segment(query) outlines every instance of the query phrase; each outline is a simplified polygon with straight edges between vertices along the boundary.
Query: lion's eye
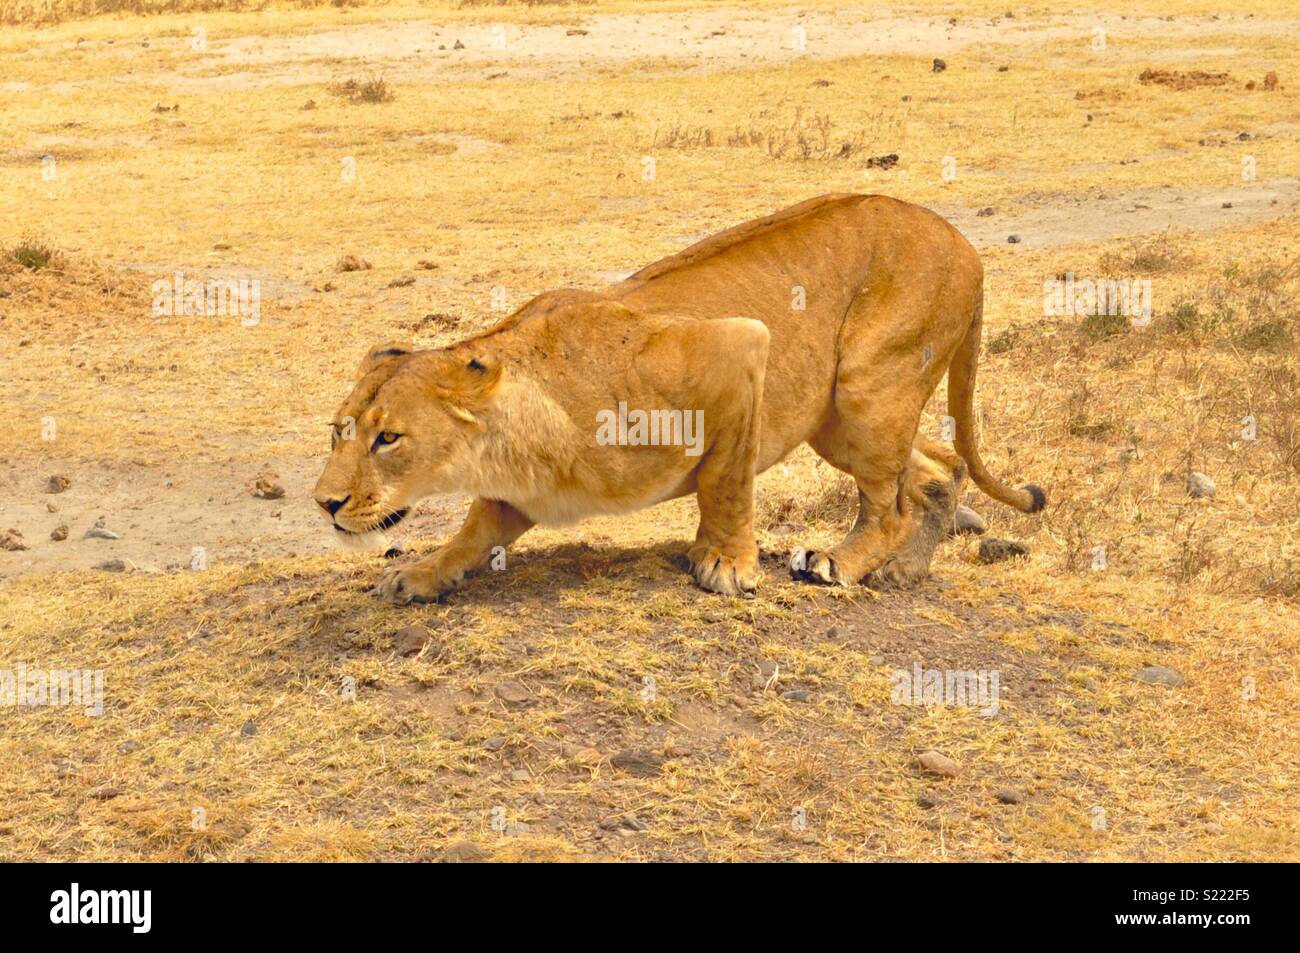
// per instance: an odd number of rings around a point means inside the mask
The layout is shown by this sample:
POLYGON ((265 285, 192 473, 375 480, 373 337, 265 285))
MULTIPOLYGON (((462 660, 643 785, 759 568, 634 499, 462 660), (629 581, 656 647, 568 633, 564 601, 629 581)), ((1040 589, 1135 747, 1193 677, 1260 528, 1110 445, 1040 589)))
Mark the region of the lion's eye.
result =
POLYGON ((383 431, 377 435, 371 449, 376 449, 382 446, 391 445, 397 442, 401 435, 390 431, 383 431))

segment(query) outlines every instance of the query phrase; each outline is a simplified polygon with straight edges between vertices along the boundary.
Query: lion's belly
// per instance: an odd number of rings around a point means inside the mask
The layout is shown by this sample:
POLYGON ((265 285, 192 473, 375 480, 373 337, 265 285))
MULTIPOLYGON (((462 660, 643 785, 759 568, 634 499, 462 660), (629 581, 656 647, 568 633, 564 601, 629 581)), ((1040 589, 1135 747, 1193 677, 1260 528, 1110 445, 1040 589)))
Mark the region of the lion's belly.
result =
POLYGON ((647 479, 643 472, 633 487, 612 492, 604 488, 595 488, 574 483, 562 485, 545 494, 506 501, 539 525, 563 526, 572 524, 590 517, 628 513, 647 508, 661 502, 695 492, 694 473, 666 472, 647 479))

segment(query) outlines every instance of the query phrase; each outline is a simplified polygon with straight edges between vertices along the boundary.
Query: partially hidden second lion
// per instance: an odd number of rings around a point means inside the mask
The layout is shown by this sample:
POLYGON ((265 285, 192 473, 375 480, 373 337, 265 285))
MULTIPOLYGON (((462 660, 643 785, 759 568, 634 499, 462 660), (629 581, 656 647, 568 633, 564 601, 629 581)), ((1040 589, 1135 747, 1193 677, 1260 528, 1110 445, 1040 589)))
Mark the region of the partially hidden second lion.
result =
POLYGON ((1043 509, 1047 497, 1036 485, 1013 489, 988 474, 977 450, 972 403, 981 334, 982 267, 975 251, 957 230, 929 210, 879 195, 827 195, 725 230, 598 292, 562 290, 540 294, 493 328, 446 348, 423 350, 381 344, 363 359, 356 384, 333 420, 333 447, 314 494, 341 539, 378 541, 425 496, 465 492, 475 499, 459 532, 430 556, 383 573, 376 592, 397 604, 436 600, 535 524, 563 524, 594 515, 623 513, 695 493, 700 525, 687 554, 693 578, 705 589, 729 595, 751 596, 761 577, 753 520, 753 478, 805 443, 857 482, 859 513, 846 538, 831 550, 809 553, 793 567, 798 579, 844 586, 871 578, 903 582, 922 576, 950 518, 963 468, 986 495, 1028 514, 1043 509), (917 434, 922 410, 946 372, 954 438, 952 451, 917 434))

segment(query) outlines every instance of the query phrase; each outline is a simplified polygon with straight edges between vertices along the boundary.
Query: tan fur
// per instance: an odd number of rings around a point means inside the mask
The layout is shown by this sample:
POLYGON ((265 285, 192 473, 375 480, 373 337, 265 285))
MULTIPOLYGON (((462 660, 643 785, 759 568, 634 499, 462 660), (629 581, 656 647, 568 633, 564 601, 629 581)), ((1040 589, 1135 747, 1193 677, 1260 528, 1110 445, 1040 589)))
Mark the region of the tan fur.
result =
POLYGON ((846 540, 828 553, 815 554, 802 576, 819 582, 852 583, 879 569, 898 552, 894 575, 911 579, 934 550, 927 535, 909 557, 903 545, 926 525, 927 508, 946 509, 925 486, 946 481, 955 486, 963 460, 980 487, 1002 501, 1031 512, 1042 492, 1013 491, 989 477, 974 448, 970 402, 978 343, 983 270, 971 246, 945 221, 923 209, 880 196, 821 197, 715 235, 597 294, 572 290, 544 293, 489 331, 445 349, 413 352, 395 345, 376 348, 363 362, 357 383, 335 420, 344 429, 355 418, 355 440, 337 440, 315 493, 341 532, 371 532, 429 494, 460 491, 478 498, 460 532, 432 556, 384 575, 379 593, 397 602, 435 599, 536 523, 566 523, 592 515, 624 512, 694 493, 700 508, 700 526, 688 556, 697 583, 732 596, 751 594, 760 579, 752 518, 753 477, 805 442, 858 481, 859 519, 846 540), (599 426, 622 402, 632 411, 703 413, 703 438, 695 456, 683 446, 602 445, 599 426), (921 409, 951 363, 950 412, 957 420, 957 455, 916 437, 921 409), (390 446, 380 434, 400 435, 390 446))

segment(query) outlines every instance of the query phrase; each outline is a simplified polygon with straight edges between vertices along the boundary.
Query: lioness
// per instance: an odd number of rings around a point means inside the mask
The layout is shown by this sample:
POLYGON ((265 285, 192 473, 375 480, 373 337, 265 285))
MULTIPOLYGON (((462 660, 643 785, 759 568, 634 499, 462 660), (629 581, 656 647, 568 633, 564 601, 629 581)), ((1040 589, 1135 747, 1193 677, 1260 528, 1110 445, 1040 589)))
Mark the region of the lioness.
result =
POLYGON ((376 591, 396 604, 435 600, 535 524, 565 523, 596 514, 621 513, 694 493, 701 513, 697 536, 687 554, 693 578, 705 589, 729 595, 751 595, 761 578, 753 522, 753 479, 804 442, 858 483, 860 512, 842 543, 795 566, 799 578, 826 584, 852 585, 877 570, 902 579, 923 572, 937 539, 934 520, 924 520, 924 500, 963 464, 986 494, 1027 514, 1043 509, 1046 495, 1033 484, 1014 490, 989 475, 979 456, 972 424, 972 395, 981 336, 982 266, 971 245, 942 218, 923 208, 881 196, 827 195, 718 233, 597 293, 567 289, 541 294, 491 329, 447 348, 418 351, 382 344, 363 359, 356 384, 333 420, 333 448, 314 495, 341 537, 363 539, 392 528, 427 495, 460 491, 476 497, 461 530, 431 556, 383 574, 376 591), (949 413, 955 420, 955 457, 916 435, 922 409, 946 370, 949 413), (891 574, 886 563, 896 552, 902 561, 891 574))

